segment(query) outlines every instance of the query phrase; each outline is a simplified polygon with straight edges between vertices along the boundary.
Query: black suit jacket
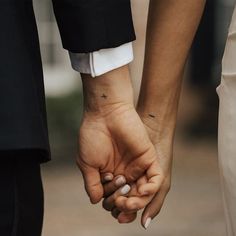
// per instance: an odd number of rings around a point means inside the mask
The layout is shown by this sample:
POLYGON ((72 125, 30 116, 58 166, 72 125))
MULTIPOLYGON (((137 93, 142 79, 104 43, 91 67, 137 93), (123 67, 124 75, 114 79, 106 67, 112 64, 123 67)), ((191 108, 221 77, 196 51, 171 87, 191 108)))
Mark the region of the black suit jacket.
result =
MULTIPOLYGON (((41 151, 42 155, 41 160, 46 161, 50 159, 50 149, 48 135, 44 89, 42 68, 36 24, 31 0, 1 0, 0 3, 0 108, 0 151, 5 150, 18 150, 33 149, 41 151)), ((133 26, 130 5, 130 0, 53 0, 54 10, 61 35, 63 47, 73 52, 89 52, 105 48, 115 47, 134 40, 135 36, 133 26)))

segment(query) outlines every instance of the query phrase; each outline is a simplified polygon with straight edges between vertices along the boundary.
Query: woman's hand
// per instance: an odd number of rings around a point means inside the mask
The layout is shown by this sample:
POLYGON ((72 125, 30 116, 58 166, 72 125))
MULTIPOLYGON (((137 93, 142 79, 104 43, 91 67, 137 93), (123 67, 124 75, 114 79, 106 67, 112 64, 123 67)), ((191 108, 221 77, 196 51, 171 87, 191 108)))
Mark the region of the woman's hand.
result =
MULTIPOLYGON (((153 199, 146 207, 142 216, 142 224, 146 229, 151 219, 157 215, 170 188, 172 153, 173 139, 176 121, 179 99, 184 68, 189 50, 200 20, 205 4, 205 0, 193 1, 181 1, 151 0, 149 6, 149 12, 147 28, 144 66, 143 75, 138 103, 138 112, 149 134, 149 136, 155 146, 157 154, 157 160, 160 164, 164 172, 164 181, 153 199)), ((123 201, 122 213, 118 214, 116 209, 113 215, 118 217, 119 222, 129 222, 136 218, 136 212, 131 212, 127 204, 123 201)), ((118 199, 122 197, 118 197, 114 204, 119 205, 118 199)), ((141 202, 142 199, 137 195, 137 199, 141 202)), ((131 195, 130 199, 135 197, 131 195)), ((128 203, 129 197, 126 201, 128 203)), ((132 193, 132 187, 130 193, 132 193)))

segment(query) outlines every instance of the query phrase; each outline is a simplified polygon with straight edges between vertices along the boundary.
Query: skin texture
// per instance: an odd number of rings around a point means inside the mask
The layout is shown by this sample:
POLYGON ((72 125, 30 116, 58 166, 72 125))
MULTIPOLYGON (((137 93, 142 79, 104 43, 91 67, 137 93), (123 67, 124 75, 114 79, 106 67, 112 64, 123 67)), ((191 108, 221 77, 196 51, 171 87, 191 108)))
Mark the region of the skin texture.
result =
MULTIPOLYGON (((143 212, 141 222, 143 226, 149 217, 152 219, 159 213, 171 184, 171 168, 173 153, 173 143, 179 99, 184 68, 189 50, 191 45, 205 5, 205 0, 192 1, 172 0, 151 0, 150 4, 147 31, 145 60, 143 76, 137 110, 145 126, 151 140, 155 147, 157 154, 157 159, 161 166, 164 173, 164 180, 159 190, 151 201, 145 208, 143 212)), ((126 201, 129 201, 129 196, 134 196, 136 191, 132 190, 121 202, 121 197, 116 197, 113 202, 115 207, 112 214, 121 223, 125 223, 132 222, 136 217, 137 213, 128 208, 126 201), (120 215, 117 209, 121 210, 120 215)), ((143 208, 143 199, 135 199, 143 208)), ((105 191, 105 196, 108 195, 105 191)))
MULTIPOLYGON (((104 190, 101 175, 108 172, 113 176, 121 175, 125 176, 127 183, 131 184, 139 180, 137 190, 140 195, 147 194, 153 197, 160 187, 163 180, 163 174, 158 161, 154 145, 151 142, 141 119, 135 109, 133 101, 133 95, 128 66, 125 66, 94 79, 87 75, 82 76, 84 96, 84 111, 82 123, 78 135, 78 150, 77 163, 84 177, 85 188, 92 203, 98 203, 104 195, 104 190), (140 178, 145 178, 145 182, 139 181, 140 178)), ((135 199, 129 198, 130 204, 135 204, 135 199)))

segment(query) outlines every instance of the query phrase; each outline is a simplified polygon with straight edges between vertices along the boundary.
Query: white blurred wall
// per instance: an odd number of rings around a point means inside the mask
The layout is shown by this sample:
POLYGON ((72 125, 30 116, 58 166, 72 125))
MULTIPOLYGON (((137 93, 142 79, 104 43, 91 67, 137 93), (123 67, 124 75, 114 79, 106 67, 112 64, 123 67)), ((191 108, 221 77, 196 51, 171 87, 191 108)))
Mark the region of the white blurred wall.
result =
POLYGON ((45 87, 47 96, 60 96, 69 93, 74 89, 80 89, 81 86, 79 73, 73 71, 70 64, 69 57, 67 51, 62 48, 61 40, 60 38, 58 29, 55 20, 52 9, 52 5, 51 0, 34 0, 34 6, 37 22, 39 33, 40 42, 42 58, 44 67, 45 83, 45 87))

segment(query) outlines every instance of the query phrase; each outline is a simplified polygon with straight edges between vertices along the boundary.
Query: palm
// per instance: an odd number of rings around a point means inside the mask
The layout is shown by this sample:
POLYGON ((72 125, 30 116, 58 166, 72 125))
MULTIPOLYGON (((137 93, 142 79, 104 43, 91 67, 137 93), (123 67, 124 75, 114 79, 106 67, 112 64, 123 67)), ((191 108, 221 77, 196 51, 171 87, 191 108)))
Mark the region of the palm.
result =
POLYGON ((102 173, 111 172, 115 175, 122 174, 131 182, 136 180, 140 176, 149 168, 156 159, 156 155, 154 147, 150 141, 143 125, 139 117, 134 108, 126 108, 122 107, 105 117, 92 117, 86 114, 84 117, 80 130, 79 137, 79 163, 98 169, 102 173), (139 166, 141 162, 143 166, 139 166), (138 169, 142 167, 144 169, 138 169))

